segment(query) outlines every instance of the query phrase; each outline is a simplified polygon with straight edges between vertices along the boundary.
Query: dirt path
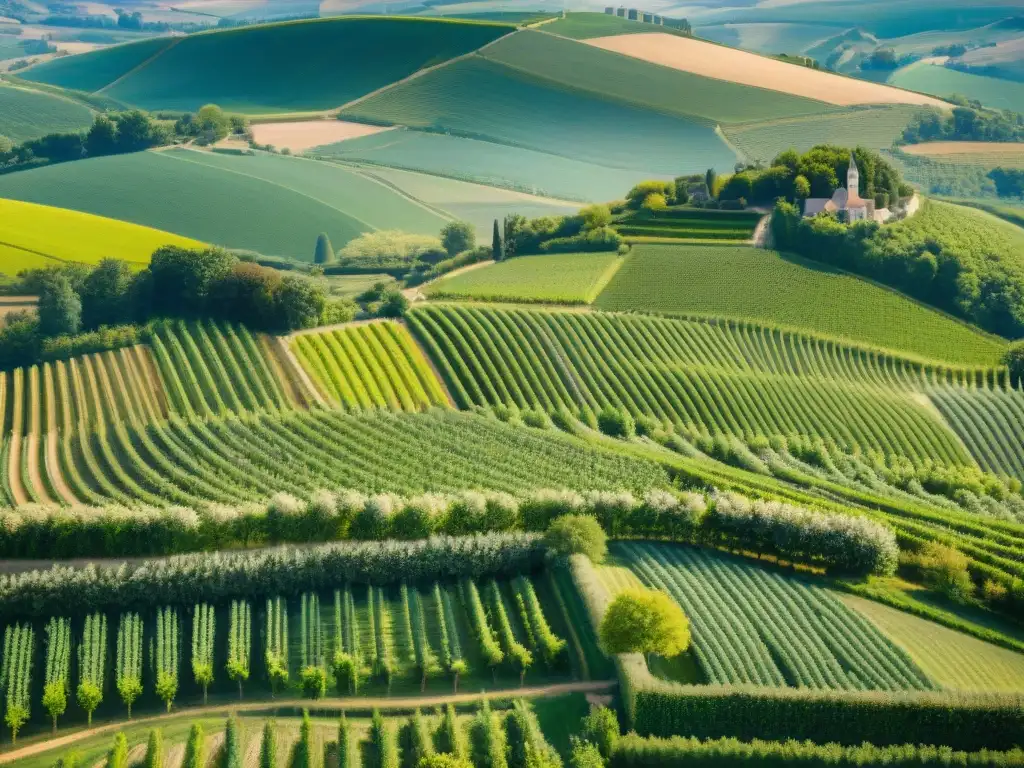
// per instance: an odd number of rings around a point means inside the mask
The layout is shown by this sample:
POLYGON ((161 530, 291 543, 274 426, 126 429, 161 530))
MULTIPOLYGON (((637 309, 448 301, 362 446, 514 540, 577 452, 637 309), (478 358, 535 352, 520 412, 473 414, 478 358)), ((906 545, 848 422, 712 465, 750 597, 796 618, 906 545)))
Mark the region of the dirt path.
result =
POLYGON ((286 338, 277 336, 261 336, 261 340, 267 350, 272 366, 276 367, 279 378, 291 391, 293 401, 301 407, 308 407, 314 404, 326 406, 327 402, 295 355, 286 338))
POLYGON ((402 294, 411 302, 427 301, 427 296, 421 290, 443 279, 456 276, 495 263, 493 260, 485 260, 460 267, 423 284, 402 290, 402 294))
POLYGON ((770 247, 770 225, 771 215, 765 215, 759 221, 755 229, 751 239, 751 244, 756 247, 762 248, 766 248, 770 247))
MULTIPOLYGON (((40 470, 41 442, 41 420, 42 398, 40 370, 37 366, 30 369, 29 382, 29 401, 30 411, 29 428, 26 440, 28 482, 32 485, 35 497, 40 503, 47 504, 55 503, 47 491, 47 486, 40 470)), ((52 402, 47 404, 52 409, 52 402)))
POLYGON ((59 436, 57 426, 57 412, 58 404, 54 379, 54 368, 50 365, 44 369, 43 377, 44 395, 47 403, 45 433, 42 437, 45 441, 44 452, 44 464, 46 471, 50 478, 53 488, 63 503, 74 505, 79 502, 64 479, 59 458, 59 436))
MULTIPOLYGON (((321 699, 315 702, 317 709, 400 709, 429 708, 450 703, 454 704, 471 703, 482 699, 543 698, 578 692, 587 694, 606 693, 618 685, 617 681, 577 682, 475 693, 421 697, 334 697, 321 699)), ((309 705, 309 700, 297 698, 287 699, 278 699, 199 707, 132 720, 132 726, 155 724, 187 714, 195 718, 281 707, 309 705)), ((83 730, 9 751, 0 753, 0 765, 13 764, 48 751, 61 749, 91 737, 115 732, 125 727, 126 721, 118 722, 83 730)))

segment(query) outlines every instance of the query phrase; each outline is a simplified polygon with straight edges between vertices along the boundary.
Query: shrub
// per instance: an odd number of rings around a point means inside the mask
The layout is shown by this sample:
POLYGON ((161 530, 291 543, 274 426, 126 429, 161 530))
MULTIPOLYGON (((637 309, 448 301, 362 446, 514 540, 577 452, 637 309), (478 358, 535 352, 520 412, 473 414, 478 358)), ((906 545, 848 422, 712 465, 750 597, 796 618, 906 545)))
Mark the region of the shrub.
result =
POLYGON ((674 657, 688 648, 690 641, 689 621, 678 604, 662 592, 640 588, 623 590, 612 600, 602 620, 599 633, 602 645, 607 653, 614 654, 630 653, 657 654, 664 657, 674 657))
POLYGON ((571 768, 605 768, 605 762, 597 746, 587 741, 577 739, 573 737, 570 756, 570 764, 571 768))
POLYGON ((475 228, 471 223, 463 221, 451 221, 442 228, 440 239, 443 246, 449 257, 453 257, 460 253, 475 248, 476 234, 475 228))
POLYGON ((635 432, 635 423, 631 415, 623 410, 609 406, 601 410, 597 417, 597 426, 601 432, 609 436, 627 439, 632 437, 635 432))
POLYGON ((956 602, 963 603, 969 602, 975 590, 969 571, 970 560, 956 549, 931 541, 916 558, 926 585, 931 589, 956 602))
POLYGON ((595 745, 605 759, 610 758, 615 748, 620 735, 620 730, 618 718, 614 710, 604 706, 594 706, 582 721, 580 735, 582 739, 595 745))
POLYGON ((598 521, 592 517, 584 515, 567 515, 553 521, 545 534, 545 542, 551 551, 560 556, 567 556, 575 554, 582 554, 588 557, 592 562, 599 563, 603 561, 607 553, 607 536, 598 521))

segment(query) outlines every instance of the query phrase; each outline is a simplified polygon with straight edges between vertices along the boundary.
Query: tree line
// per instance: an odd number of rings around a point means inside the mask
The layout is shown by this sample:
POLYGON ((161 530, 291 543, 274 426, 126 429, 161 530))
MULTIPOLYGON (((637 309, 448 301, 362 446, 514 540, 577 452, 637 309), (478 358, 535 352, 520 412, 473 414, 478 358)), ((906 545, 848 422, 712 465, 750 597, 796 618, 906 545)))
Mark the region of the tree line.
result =
POLYGON ((957 105, 952 111, 928 108, 917 113, 902 133, 903 143, 916 143, 945 140, 962 141, 1017 142, 1024 141, 1024 115, 1010 110, 985 109, 980 102, 957 96, 952 96, 947 99, 957 105))
POLYGON ((354 304, 330 299, 321 280, 287 274, 241 260, 220 248, 195 249, 167 246, 158 249, 145 269, 136 272, 128 262, 110 257, 93 266, 71 264, 22 272, 9 290, 15 294, 39 296, 38 312, 9 313, 0 332, 0 368, 10 368, 133 344, 145 334, 138 326, 162 317, 212 317, 240 323, 261 331, 282 332, 349 320, 354 314, 354 304))

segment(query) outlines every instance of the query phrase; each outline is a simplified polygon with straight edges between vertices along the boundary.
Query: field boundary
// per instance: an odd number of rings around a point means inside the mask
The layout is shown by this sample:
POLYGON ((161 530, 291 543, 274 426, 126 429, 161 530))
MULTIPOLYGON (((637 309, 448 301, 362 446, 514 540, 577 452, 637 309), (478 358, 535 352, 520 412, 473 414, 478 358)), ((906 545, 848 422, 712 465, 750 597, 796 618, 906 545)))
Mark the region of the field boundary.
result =
POLYGON ((103 87, 93 92, 95 94, 102 94, 106 91, 112 88, 130 76, 143 69, 165 53, 165 52, 178 45, 186 37, 175 37, 172 41, 145 60, 123 74, 103 87))
POLYGON ((422 697, 330 697, 314 700, 299 698, 280 698, 258 701, 249 701, 182 709, 173 712, 104 725, 33 744, 14 750, 0 753, 0 765, 13 763, 52 750, 56 750, 93 736, 115 732, 129 725, 133 727, 179 718, 186 714, 199 718, 214 715, 270 709, 300 708, 330 709, 349 712, 376 709, 386 710, 408 710, 452 704, 470 704, 477 701, 525 698, 550 698, 572 693, 606 693, 619 686, 616 680, 599 681, 579 681, 541 686, 422 697))

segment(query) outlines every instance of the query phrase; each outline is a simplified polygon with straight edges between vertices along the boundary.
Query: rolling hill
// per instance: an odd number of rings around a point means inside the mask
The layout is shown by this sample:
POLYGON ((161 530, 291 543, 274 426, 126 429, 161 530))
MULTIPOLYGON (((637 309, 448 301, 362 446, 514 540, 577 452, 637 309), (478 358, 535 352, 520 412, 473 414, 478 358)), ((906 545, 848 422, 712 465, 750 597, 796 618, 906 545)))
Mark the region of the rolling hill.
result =
POLYGON ((0 82, 0 136, 5 136, 16 144, 51 133, 78 131, 88 128, 93 123, 93 112, 82 104, 69 99, 21 87, 12 87, 0 82))
POLYGON ((148 109, 194 110, 211 101, 233 112, 264 113, 332 109, 422 69, 470 52, 510 31, 511 27, 493 24, 406 18, 348 17, 245 27, 121 46, 41 65, 24 73, 27 78, 70 88, 103 92, 123 102, 148 109))

